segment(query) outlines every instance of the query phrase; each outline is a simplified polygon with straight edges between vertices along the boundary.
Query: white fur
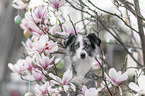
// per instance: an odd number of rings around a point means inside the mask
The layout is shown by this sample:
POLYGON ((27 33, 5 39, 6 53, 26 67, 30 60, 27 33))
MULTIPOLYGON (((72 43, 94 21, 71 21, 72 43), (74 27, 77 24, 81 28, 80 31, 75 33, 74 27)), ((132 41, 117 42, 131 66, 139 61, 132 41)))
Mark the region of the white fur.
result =
POLYGON ((82 54, 80 53, 85 53, 87 59, 87 55, 88 56, 86 51, 82 49, 84 48, 83 43, 83 36, 82 35, 78 35, 77 42, 80 42, 80 46, 76 51, 77 54, 76 54, 79 59, 81 59, 80 55, 82 54))
POLYGON ((74 61, 73 62, 73 63, 75 67, 76 74, 71 81, 72 82, 76 84, 81 87, 82 87, 82 85, 87 83, 89 80, 90 79, 85 78, 85 76, 90 69, 91 69, 91 65, 93 58, 89 57, 88 58, 82 59, 78 59, 74 61))

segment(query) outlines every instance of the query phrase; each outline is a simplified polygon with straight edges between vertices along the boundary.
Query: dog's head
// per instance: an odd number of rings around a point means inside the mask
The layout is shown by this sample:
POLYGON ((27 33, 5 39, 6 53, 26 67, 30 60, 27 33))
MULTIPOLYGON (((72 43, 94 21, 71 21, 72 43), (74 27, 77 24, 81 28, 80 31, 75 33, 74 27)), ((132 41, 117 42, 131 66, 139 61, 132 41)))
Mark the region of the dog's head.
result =
POLYGON ((87 35, 81 35, 75 36, 77 35, 71 34, 69 35, 67 40, 65 42, 65 48, 67 48, 69 52, 70 56, 75 56, 79 59, 86 59, 88 56, 93 57, 94 55, 94 54, 98 48, 99 46, 100 48, 101 40, 93 33, 91 33, 87 35))

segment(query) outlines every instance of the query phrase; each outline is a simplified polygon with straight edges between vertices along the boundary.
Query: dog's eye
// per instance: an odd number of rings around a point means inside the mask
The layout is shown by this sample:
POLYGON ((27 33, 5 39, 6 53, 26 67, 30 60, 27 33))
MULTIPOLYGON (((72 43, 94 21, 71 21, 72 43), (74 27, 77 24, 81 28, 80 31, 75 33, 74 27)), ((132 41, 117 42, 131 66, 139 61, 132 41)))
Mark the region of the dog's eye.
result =
POLYGON ((89 44, 85 44, 85 48, 88 49, 90 48, 90 45, 89 44))

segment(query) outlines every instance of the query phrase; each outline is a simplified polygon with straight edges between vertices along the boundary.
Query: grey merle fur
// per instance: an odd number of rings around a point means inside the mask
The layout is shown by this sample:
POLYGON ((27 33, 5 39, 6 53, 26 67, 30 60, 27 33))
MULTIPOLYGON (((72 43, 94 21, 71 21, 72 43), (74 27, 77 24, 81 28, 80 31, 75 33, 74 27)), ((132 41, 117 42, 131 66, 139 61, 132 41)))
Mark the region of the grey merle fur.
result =
MULTIPOLYGON (((65 42, 64 41, 65 45, 64 43, 66 49, 68 49, 69 56, 70 58, 71 65, 71 69, 73 73, 73 76, 77 76, 76 66, 77 67, 79 66, 77 65, 81 62, 79 59, 77 63, 77 60, 73 61, 72 57, 73 59, 73 55, 74 56, 79 53, 76 53, 77 50, 80 46, 80 42, 77 41, 78 36, 74 35, 75 34, 70 34, 65 42)), ((93 57, 97 54, 96 53, 95 51, 96 51, 99 46, 100 48, 101 40, 93 33, 91 33, 87 35, 83 35, 83 46, 82 50, 84 50, 87 54, 89 57, 93 57)), ((90 70, 85 74, 84 78, 89 78, 90 80, 87 85, 88 88, 96 86, 95 85, 93 72, 91 67, 90 70)), ((84 59, 83 57, 82 60, 85 64, 85 62, 83 61, 84 59)), ((83 70, 82 68, 81 70, 83 70)))

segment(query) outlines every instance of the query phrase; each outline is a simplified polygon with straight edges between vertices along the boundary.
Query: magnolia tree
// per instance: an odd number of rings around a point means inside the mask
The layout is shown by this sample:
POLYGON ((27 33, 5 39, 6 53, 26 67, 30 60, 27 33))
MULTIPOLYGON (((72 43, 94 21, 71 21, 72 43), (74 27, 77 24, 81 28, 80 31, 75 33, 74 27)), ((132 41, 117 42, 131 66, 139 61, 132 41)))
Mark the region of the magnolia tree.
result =
POLYGON ((100 1, 96 0, 41 0, 37 1, 29 0, 14 0, 12 6, 18 10, 18 14, 14 19, 16 24, 20 24, 20 26, 23 30, 24 36, 28 39, 22 43, 25 49, 25 53, 26 57, 17 61, 17 63, 13 64, 9 63, 8 66, 13 72, 18 74, 21 78, 23 80, 30 82, 36 82, 35 93, 28 92, 24 96, 32 96, 35 94, 37 96, 71 96, 71 93, 75 92, 76 96, 107 96, 105 95, 115 96, 130 95, 128 96, 141 95, 145 95, 145 77, 144 73, 145 59, 145 47, 144 22, 145 18, 144 18, 139 6, 140 2, 137 0, 112 0, 112 5, 113 11, 108 9, 104 9, 100 7, 100 1), (63 74, 59 74, 57 69, 62 66, 63 61, 63 57, 66 53, 65 51, 64 42, 67 38, 70 33, 75 34, 80 34, 85 35, 90 32, 94 32, 102 39, 103 43, 108 43, 108 38, 112 37, 111 43, 114 43, 119 45, 125 50, 127 54, 121 68, 117 72, 116 69, 111 67, 106 60, 107 57, 102 49, 98 57, 96 57, 96 61, 92 65, 93 70, 102 70, 98 73, 94 73, 95 87, 89 88, 84 84, 81 88, 72 83, 71 80, 73 78, 72 71, 68 69, 63 74), (101 38, 101 34, 107 34, 109 33, 108 37, 106 41, 101 38), (21 20, 20 11, 21 10, 25 12, 23 17, 21 20), (67 14, 65 10, 71 8, 70 13, 71 14, 67 14), (76 15, 76 21, 71 13, 74 11, 76 15), (129 39, 129 40, 124 41, 125 37, 129 39), (131 80, 130 77, 135 77, 131 80))

